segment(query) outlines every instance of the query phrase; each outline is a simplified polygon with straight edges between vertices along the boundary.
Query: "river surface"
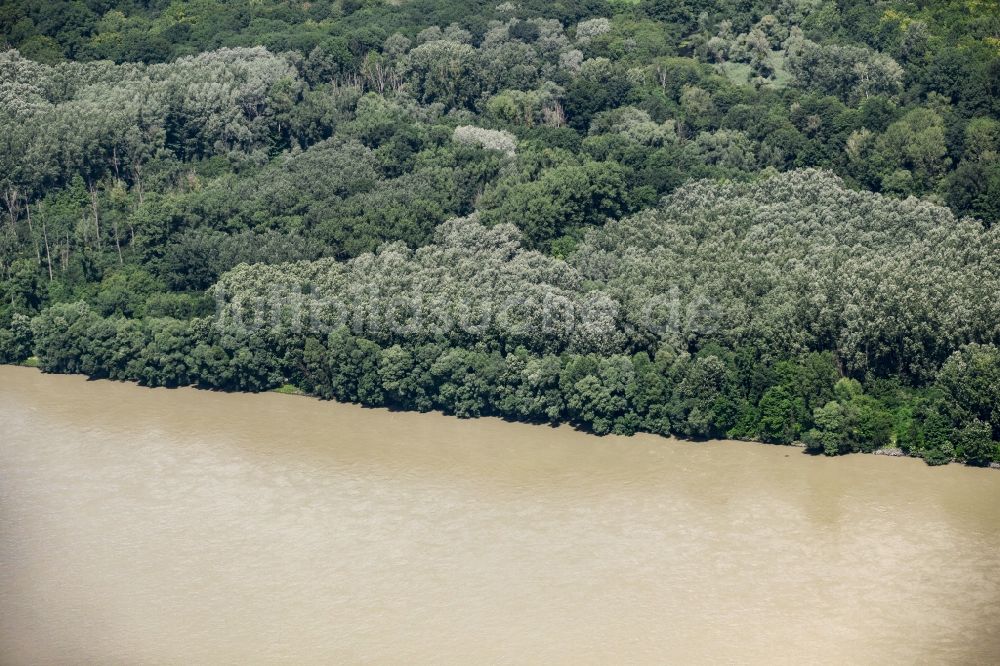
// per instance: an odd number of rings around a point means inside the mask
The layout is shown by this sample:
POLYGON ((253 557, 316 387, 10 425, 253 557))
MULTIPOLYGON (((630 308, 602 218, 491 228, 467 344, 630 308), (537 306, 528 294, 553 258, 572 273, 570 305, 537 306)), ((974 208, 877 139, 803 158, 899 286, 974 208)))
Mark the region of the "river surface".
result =
POLYGON ((1000 661, 1000 471, 960 467, 930 468, 915 460, 869 456, 815 457, 793 448, 727 442, 685 443, 649 436, 600 438, 561 428, 369 409, 277 394, 223 394, 190 389, 166 390, 0 366, 0 663, 15 664, 652 663, 995 663, 1000 661))

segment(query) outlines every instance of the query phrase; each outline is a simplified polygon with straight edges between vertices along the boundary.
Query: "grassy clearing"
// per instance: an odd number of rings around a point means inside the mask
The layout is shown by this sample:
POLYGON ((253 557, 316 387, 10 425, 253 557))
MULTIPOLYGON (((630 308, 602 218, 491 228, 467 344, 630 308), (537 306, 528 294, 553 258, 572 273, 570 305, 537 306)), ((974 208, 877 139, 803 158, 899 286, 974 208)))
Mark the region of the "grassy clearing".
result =
MULTIPOLYGON (((715 64, 716 69, 731 82, 740 85, 751 85, 754 78, 749 63, 729 62, 715 64)), ((778 89, 786 87, 792 78, 785 65, 785 51, 773 51, 768 58, 773 71, 773 77, 763 84, 766 87, 778 89)))
POLYGON ((271 390, 273 392, 286 395, 305 395, 304 391, 292 384, 285 384, 277 388, 271 390))

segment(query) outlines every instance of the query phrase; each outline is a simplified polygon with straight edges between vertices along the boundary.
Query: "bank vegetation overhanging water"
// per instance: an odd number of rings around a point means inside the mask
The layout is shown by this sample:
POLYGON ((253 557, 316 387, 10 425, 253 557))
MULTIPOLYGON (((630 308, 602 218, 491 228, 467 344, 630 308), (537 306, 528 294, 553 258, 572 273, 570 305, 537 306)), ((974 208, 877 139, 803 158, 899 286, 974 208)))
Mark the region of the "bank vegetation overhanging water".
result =
MULTIPOLYGON (((434 407, 408 411, 426 412, 434 409, 446 415, 456 416, 460 418, 474 418, 485 415, 498 416, 508 421, 539 425, 546 423, 551 427, 565 422, 554 419, 547 420, 518 418, 508 414, 498 414, 490 412, 483 414, 455 414, 454 410, 445 410, 436 405, 434 407)), ((834 455, 831 451, 825 450, 811 442, 796 440, 776 442, 742 437, 730 437, 743 442, 794 447, 815 455, 834 455)), ((878 448, 861 449, 855 452, 867 453, 879 456, 895 457, 924 458, 919 451, 902 448, 892 441, 878 448)), ((295 385, 284 383, 268 391, 277 394, 302 397, 317 398, 321 400, 338 400, 337 396, 312 394, 295 385)), ((375 403, 367 403, 361 400, 348 401, 368 407, 387 407, 391 409, 400 409, 400 407, 383 401, 375 403)), ((582 432, 601 435, 609 432, 595 432, 594 428, 579 422, 569 422, 573 427, 582 432)), ((668 432, 653 433, 669 439, 686 439, 690 441, 710 441, 705 438, 693 438, 681 436, 668 432)), ((30 357, 25 361, 15 366, 38 369, 39 365, 37 357, 30 357)), ((975 465, 1000 470, 1000 461, 986 461, 975 465)), ((630 431, 610 431, 616 434, 630 435, 646 431, 640 428, 630 431)), ((194 385, 194 389, 240 393, 239 391, 231 391, 194 385)), ((118 381, 129 383, 128 379, 118 381)))

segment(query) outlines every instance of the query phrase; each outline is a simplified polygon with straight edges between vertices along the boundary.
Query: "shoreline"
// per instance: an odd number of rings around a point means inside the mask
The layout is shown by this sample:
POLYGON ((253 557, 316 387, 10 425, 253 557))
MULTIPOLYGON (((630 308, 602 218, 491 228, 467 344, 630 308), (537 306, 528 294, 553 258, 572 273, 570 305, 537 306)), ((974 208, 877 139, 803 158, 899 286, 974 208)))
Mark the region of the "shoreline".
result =
MULTIPOLYGON (((781 447, 800 450, 804 454, 817 457, 834 459, 854 455, 862 455, 923 460, 920 456, 911 455, 896 447, 883 447, 870 452, 857 451, 835 456, 826 456, 821 452, 808 449, 801 440, 786 444, 765 442, 757 440, 726 438, 699 440, 680 437, 672 434, 668 436, 642 431, 629 435, 601 435, 581 428, 569 422, 547 423, 524 421, 493 414, 469 418, 462 418, 436 409, 425 412, 396 408, 386 405, 373 406, 360 403, 347 403, 334 400, 324 400, 289 384, 262 392, 232 391, 199 387, 195 385, 175 387, 148 387, 132 381, 103 378, 93 378, 81 373, 46 373, 30 360, 17 364, 0 364, 0 368, 4 367, 34 369, 40 374, 56 377, 80 377, 87 381, 104 381, 149 390, 167 390, 189 389, 216 394, 237 396, 242 395, 250 396, 271 394, 307 398, 319 403, 327 402, 339 405, 348 405, 366 409, 384 410, 388 413, 419 414, 432 414, 457 420, 471 422, 481 419, 495 419, 506 423, 537 427, 541 426, 553 428, 564 427, 580 433, 599 438, 610 436, 628 438, 643 436, 660 440, 696 444, 711 442, 737 442, 767 447, 781 447)), ((953 461, 938 467, 957 466, 967 468, 1000 470, 1000 461, 984 466, 969 465, 959 461, 953 461)))

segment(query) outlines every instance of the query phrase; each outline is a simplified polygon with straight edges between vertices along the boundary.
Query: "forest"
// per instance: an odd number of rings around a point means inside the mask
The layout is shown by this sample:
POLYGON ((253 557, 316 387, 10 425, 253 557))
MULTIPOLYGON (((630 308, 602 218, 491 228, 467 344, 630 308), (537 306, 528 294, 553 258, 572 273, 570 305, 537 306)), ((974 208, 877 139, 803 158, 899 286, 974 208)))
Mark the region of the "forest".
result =
POLYGON ((13 0, 0 9, 0 362, 159 386, 239 391, 286 391, 391 408, 572 425, 598 434, 647 432, 693 439, 730 438, 803 446, 818 453, 878 452, 919 456, 928 463, 1000 464, 1000 4, 995 0, 924 2, 834 0, 575 0, 506 2, 405 0, 195 0, 13 0))

